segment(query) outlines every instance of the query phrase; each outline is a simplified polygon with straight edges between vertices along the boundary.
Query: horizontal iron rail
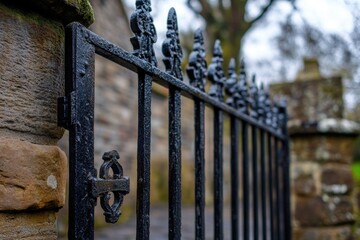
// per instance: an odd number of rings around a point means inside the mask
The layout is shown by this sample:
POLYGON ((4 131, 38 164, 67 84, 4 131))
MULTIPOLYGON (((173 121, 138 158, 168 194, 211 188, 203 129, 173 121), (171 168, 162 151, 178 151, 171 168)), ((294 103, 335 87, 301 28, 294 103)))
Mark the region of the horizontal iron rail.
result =
POLYGON ((96 53, 124 67, 137 73, 141 71, 151 76, 156 83, 168 88, 171 86, 180 90, 182 95, 189 98, 194 99, 196 98, 205 102, 206 105, 216 108, 226 113, 235 117, 240 120, 244 121, 251 125, 263 130, 282 141, 286 141, 287 137, 268 126, 256 120, 245 114, 240 112, 223 102, 210 96, 206 93, 184 82, 179 80, 175 77, 156 67, 142 59, 135 56, 131 53, 97 35, 79 23, 73 23, 69 25, 73 28, 80 28, 84 38, 87 41, 95 47, 96 53))

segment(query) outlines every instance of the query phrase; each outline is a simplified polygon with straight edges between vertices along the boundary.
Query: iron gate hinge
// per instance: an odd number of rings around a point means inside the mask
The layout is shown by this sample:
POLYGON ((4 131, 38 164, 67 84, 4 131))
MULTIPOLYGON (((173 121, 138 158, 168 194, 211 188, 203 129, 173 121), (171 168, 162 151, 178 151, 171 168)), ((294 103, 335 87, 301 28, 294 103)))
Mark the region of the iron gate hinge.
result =
POLYGON ((69 130, 70 126, 75 123, 75 93, 74 91, 69 94, 69 95, 61 97, 58 98, 58 126, 62 127, 68 130, 69 130))

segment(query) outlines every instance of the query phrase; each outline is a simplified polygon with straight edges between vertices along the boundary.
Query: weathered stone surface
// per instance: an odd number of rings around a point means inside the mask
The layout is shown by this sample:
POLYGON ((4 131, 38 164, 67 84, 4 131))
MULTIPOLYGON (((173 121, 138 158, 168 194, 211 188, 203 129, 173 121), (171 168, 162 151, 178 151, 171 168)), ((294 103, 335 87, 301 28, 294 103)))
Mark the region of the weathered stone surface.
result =
POLYGON ((48 146, 32 144, 28 142, 11 139, 0 139, 0 211, 16 211, 42 209, 58 209, 64 205, 65 197, 66 175, 66 156, 57 146, 48 146))
POLYGON ((10 4, 15 5, 21 9, 31 9, 36 11, 50 18, 55 19, 55 18, 61 20, 65 24, 67 24, 76 21, 81 23, 86 26, 91 25, 94 21, 94 17, 92 9, 90 4, 88 0, 0 0, 0 2, 3 2, 7 4, 12 3, 10 4))
POLYGON ((341 77, 333 77, 335 78, 321 79, 323 78, 304 81, 288 82, 270 85, 270 91, 273 96, 281 95, 286 97, 289 116, 290 119, 295 119, 308 122, 312 122, 327 118, 342 118, 344 109, 343 98, 343 90, 341 77))
POLYGON ((345 136, 323 135, 305 135, 303 136, 292 137, 291 148, 291 156, 293 161, 317 161, 321 163, 335 162, 351 164, 354 152, 355 136, 345 136))
POLYGON ((307 226, 311 227, 322 226, 328 226, 352 223, 354 222, 354 215, 353 204, 351 198, 347 196, 340 196, 332 197, 325 195, 321 197, 297 198, 295 209, 295 218, 301 226, 307 226))
POLYGON ((6 7, 0 3, 0 58, 2 62, 0 66, 0 129, 5 129, 15 132, 28 133, 27 139, 35 143, 47 144, 62 137, 63 129, 57 127, 57 98, 63 94, 64 88, 64 30, 61 24, 54 21, 50 21, 35 14, 26 14, 6 7), (42 136, 42 138, 30 137, 32 136, 42 136), (47 137, 45 141, 43 136, 47 137))
POLYGON ((315 179, 310 175, 303 175, 295 179, 294 184, 294 190, 296 194, 303 196, 310 196, 315 194, 316 192, 316 186, 315 179))
POLYGON ((23 239, 30 240, 57 240, 56 221, 56 214, 51 211, 45 211, 43 212, 14 213, 9 214, 7 213, 0 213, 0 239, 5 240, 23 239))
POLYGON ((295 229, 293 233, 293 239, 296 240, 352 240, 352 227, 351 225, 347 225, 345 226, 334 227, 316 228, 307 228, 295 229))
POLYGON ((290 136, 298 135, 311 134, 325 134, 342 135, 346 136, 346 135, 355 137, 359 135, 360 131, 360 124, 356 122, 347 119, 325 118, 327 119, 322 119, 318 121, 313 122, 303 121, 296 119, 290 120, 288 123, 288 131, 290 136))
POLYGON ((334 195, 341 195, 348 194, 352 191, 354 186, 354 182, 351 169, 350 170, 350 166, 343 166, 335 165, 333 166, 328 166, 323 168, 322 170, 321 177, 322 189, 323 193, 334 195))

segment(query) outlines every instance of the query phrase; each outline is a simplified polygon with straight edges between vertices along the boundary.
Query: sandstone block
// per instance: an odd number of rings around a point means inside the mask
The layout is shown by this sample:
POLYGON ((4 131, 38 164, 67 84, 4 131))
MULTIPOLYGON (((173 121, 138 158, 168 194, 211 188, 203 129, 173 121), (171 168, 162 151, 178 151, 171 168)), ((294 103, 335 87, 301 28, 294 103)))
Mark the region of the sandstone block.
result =
POLYGON ((56 146, 50 146, 38 145, 23 141, 12 139, 0 139, 0 211, 15 211, 43 209, 57 209, 63 206, 65 199, 66 177, 66 169, 67 163, 65 153, 56 146))
POLYGON ((302 175, 295 179, 294 184, 294 190, 297 195, 308 196, 315 195, 316 193, 316 184, 314 179, 313 176, 309 175, 302 175))
POLYGON ((301 226, 309 226, 313 227, 318 226, 332 226, 341 224, 354 223, 354 210, 352 201, 350 197, 346 196, 342 196, 330 197, 326 195, 321 197, 297 198, 295 209, 295 218, 301 226))
POLYGON ((336 166, 330 166, 323 169, 321 174, 322 192, 327 194, 334 195, 342 195, 351 193, 353 189, 354 185, 354 181, 352 176, 352 172, 350 168, 350 166, 338 166, 334 165, 336 166))
POLYGON ((352 226, 348 225, 346 226, 319 228, 308 228, 298 229, 294 230, 293 239, 296 240, 348 240, 352 239, 352 226))
POLYGON ((56 221, 56 213, 49 211, 45 211, 43 212, 14 213, 0 213, 0 239, 5 240, 23 239, 30 240, 57 240, 56 221))
POLYGON ((293 137, 291 139, 291 156, 293 161, 317 161, 321 163, 337 162, 350 164, 352 161, 354 150, 355 136, 340 136, 322 135, 318 135, 308 136, 309 135, 293 137))
MULTIPOLYGON (((64 29, 61 23, 49 20, 38 15, 30 13, 26 14, 22 12, 12 9, 6 7, 0 3, 0 58, 3 62, 0 65, 0 113, 0 129, 12 130, 16 135, 16 132, 26 133, 37 136, 45 136, 51 139, 60 139, 63 133, 63 129, 57 127, 57 98, 63 95, 64 89, 64 29)), ((40 142, 34 137, 28 140, 37 143, 45 144, 40 142)))

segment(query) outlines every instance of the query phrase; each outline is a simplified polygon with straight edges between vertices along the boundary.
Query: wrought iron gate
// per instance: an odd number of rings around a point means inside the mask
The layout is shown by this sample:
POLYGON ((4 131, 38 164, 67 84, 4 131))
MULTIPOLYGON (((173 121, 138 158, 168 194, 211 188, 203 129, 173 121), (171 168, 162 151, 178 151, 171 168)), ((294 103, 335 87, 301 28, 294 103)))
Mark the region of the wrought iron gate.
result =
POLYGON ((69 178, 70 183, 69 198, 69 239, 94 239, 94 207, 99 196, 107 222, 115 223, 120 215, 120 208, 124 197, 129 191, 129 179, 123 176, 123 171, 119 161, 119 154, 115 151, 105 153, 103 157, 104 162, 98 176, 94 164, 94 57, 98 54, 138 74, 138 99, 137 186, 137 220, 136 239, 149 239, 150 195, 150 175, 151 97, 153 81, 169 89, 169 230, 169 239, 181 239, 181 137, 180 132, 181 96, 188 97, 194 101, 195 140, 195 217, 194 221, 195 239, 205 239, 204 211, 205 207, 205 161, 204 154, 205 134, 204 119, 205 105, 213 110, 214 114, 214 239, 223 239, 223 114, 228 115, 231 121, 231 238, 249 240, 251 230, 255 239, 291 240, 288 137, 286 130, 287 116, 284 102, 272 103, 262 85, 259 89, 254 77, 249 87, 243 62, 239 78, 236 73, 235 61, 230 61, 227 78, 222 67, 223 60, 220 42, 216 40, 211 64, 207 67, 205 59, 204 41, 201 30, 195 31, 194 49, 190 55, 187 70, 190 83, 183 82, 181 66, 182 52, 179 41, 177 19, 175 10, 170 8, 167 24, 168 30, 162 46, 166 71, 158 69, 153 46, 157 39, 156 31, 150 13, 151 9, 150 0, 136 0, 136 10, 131 17, 131 28, 136 35, 130 39, 135 51, 131 53, 98 36, 78 23, 72 23, 66 29, 66 95, 58 100, 59 125, 69 130, 70 156, 69 178), (209 91, 205 92, 205 81, 207 77, 211 83, 209 91), (238 229, 240 218, 243 218, 243 232, 238 229), (238 182, 240 166, 242 170, 242 185, 238 182), (114 203, 110 205, 110 193, 113 193, 114 203), (238 198, 241 191, 244 199, 238 198), (114 174, 110 176, 110 168, 114 174), (239 204, 243 206, 240 212, 239 204))

